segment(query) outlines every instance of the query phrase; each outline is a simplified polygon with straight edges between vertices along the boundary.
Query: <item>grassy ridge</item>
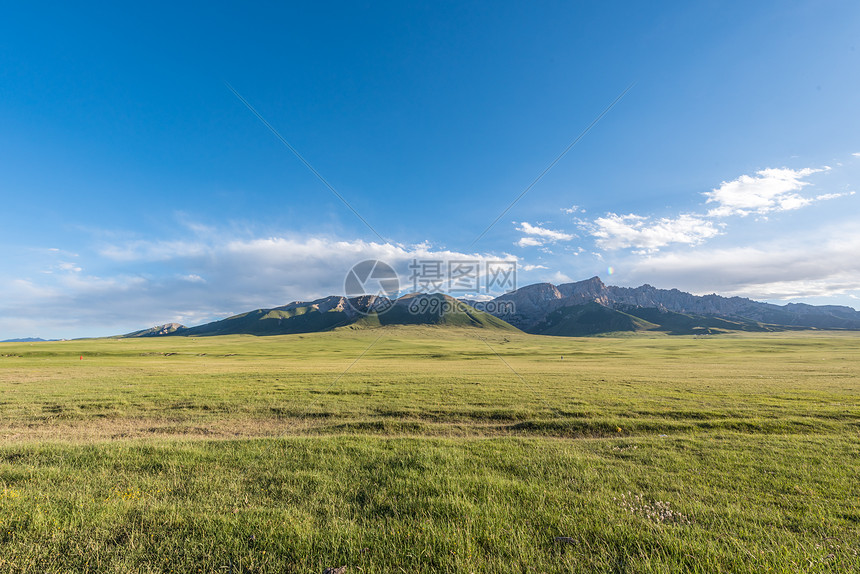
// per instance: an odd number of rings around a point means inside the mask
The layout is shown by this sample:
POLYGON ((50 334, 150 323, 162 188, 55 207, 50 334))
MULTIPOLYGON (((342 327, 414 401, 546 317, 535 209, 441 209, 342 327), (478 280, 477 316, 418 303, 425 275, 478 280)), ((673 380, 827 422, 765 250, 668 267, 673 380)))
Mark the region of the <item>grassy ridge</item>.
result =
POLYGON ((852 334, 784 334, 712 338, 645 337, 574 339, 419 327, 257 338, 246 336, 0 344, 0 572, 321 572, 325 566, 349 565, 349 572, 763 572, 860 572, 860 379, 860 338, 852 334))

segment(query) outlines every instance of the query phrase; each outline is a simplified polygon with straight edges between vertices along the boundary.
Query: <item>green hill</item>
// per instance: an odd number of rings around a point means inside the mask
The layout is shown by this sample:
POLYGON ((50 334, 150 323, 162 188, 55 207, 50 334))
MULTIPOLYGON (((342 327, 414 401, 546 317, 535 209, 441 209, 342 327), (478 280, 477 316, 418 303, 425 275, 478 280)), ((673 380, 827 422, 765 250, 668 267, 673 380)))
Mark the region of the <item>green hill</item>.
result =
POLYGON ((515 331, 519 330, 504 321, 447 296, 439 294, 429 295, 418 294, 405 296, 392 303, 386 299, 369 296, 347 299, 343 297, 333 296, 311 302, 297 302, 281 307, 270 309, 258 309, 195 327, 176 329, 172 331, 154 329, 132 333, 125 337, 180 335, 207 336, 244 334, 259 335, 281 335, 327 331, 342 327, 355 328, 368 328, 397 325, 426 325, 482 328, 515 331))
POLYGON ((640 331, 655 329, 659 326, 644 319, 591 302, 583 305, 574 305, 561 308, 547 315, 546 319, 534 327, 531 332, 537 334, 559 336, 584 336, 611 332, 640 331))

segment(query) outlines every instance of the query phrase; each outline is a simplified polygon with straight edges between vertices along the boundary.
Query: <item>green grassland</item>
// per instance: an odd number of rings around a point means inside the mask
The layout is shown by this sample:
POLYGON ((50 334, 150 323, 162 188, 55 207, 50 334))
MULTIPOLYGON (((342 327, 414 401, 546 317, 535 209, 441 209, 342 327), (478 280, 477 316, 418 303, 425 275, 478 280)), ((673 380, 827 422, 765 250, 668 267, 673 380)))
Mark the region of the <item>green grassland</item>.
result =
POLYGON ((0 572, 322 572, 325 567, 346 565, 351 572, 860 572, 860 333, 811 332, 675 337, 657 335, 581 338, 542 337, 495 330, 412 326, 277 336, 174 337, 0 344, 0 572))

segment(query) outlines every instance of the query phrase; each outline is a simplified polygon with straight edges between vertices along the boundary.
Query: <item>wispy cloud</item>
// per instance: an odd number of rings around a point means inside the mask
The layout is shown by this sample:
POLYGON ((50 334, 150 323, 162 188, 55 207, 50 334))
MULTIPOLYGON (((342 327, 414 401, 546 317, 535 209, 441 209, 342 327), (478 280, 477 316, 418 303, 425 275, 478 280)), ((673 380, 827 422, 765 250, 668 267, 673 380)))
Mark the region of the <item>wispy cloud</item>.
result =
POLYGON ((517 230, 530 235, 540 236, 551 241, 567 241, 573 239, 575 235, 542 227, 538 225, 532 225, 527 222, 522 222, 521 225, 517 230))
POLYGON ((717 206, 709 210, 708 215, 714 217, 724 217, 733 215, 746 216, 752 214, 764 215, 771 212, 792 210, 803 207, 822 197, 805 197, 798 193, 811 183, 804 180, 814 174, 829 170, 829 166, 820 169, 808 168, 797 170, 785 168, 771 168, 758 171, 755 176, 743 175, 732 181, 724 182, 717 188, 703 194, 707 199, 706 203, 713 203, 717 206))
POLYGON ((82 271, 82 268, 77 265, 77 264, 69 262, 60 262, 57 266, 58 269, 62 271, 69 271, 78 273, 82 271))
POLYGON ((843 197, 855 195, 854 190, 849 192, 839 193, 835 193, 823 194, 816 196, 815 200, 829 200, 838 198, 843 197))
POLYGON ((554 243, 560 241, 569 241, 577 237, 572 234, 543 227, 539 225, 533 225, 527 222, 521 222, 516 230, 527 235, 517 241, 516 245, 521 247, 542 246, 548 243, 554 243))
POLYGON ((719 227, 711 221, 700 216, 689 214, 683 214, 676 218, 665 218, 653 219, 649 217, 632 214, 620 215, 610 213, 603 217, 598 218, 591 222, 583 222, 583 226, 595 237, 598 246, 605 249, 633 248, 647 252, 652 252, 673 243, 696 245, 720 233, 719 227))
POLYGON ((577 205, 573 205, 570 207, 566 208, 562 208, 562 212, 568 215, 570 215, 580 213, 584 213, 587 211, 586 210, 577 205))
POLYGON ((832 296, 860 290, 860 260, 855 256, 860 250, 860 232, 853 226, 829 230, 817 229, 791 239, 753 244, 748 246, 650 255, 631 262, 623 280, 632 285, 644 282, 675 287, 701 294, 716 292, 725 295, 737 295, 760 299, 782 299, 832 296))

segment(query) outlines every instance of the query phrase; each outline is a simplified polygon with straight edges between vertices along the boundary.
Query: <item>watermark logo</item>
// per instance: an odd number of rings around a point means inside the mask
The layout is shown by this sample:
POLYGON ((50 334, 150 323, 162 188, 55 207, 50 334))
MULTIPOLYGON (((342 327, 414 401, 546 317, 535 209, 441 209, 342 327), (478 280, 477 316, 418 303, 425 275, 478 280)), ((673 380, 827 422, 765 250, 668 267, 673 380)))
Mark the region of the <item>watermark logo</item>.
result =
POLYGON ((409 279, 414 293, 432 294, 436 293, 447 294, 455 297, 462 296, 486 296, 516 290, 516 261, 497 260, 453 260, 431 259, 413 259, 409 266, 409 279))
POLYGON ((377 260, 365 260, 353 266, 347 274, 344 281, 344 292, 354 310, 364 314, 372 312, 382 313, 391 308, 393 300, 399 295, 400 285, 399 278, 395 270, 385 262, 377 260), (364 296, 375 296, 370 298, 364 296))
POLYGON ((406 308, 411 315, 427 315, 436 316, 454 313, 468 314, 471 308, 497 316, 512 315, 515 311, 515 305, 513 301, 505 300, 492 300, 484 302, 474 302, 468 304, 456 299, 447 298, 437 294, 426 294, 413 297, 406 308))
MULTIPOLYGON (((496 296, 516 290, 517 270, 515 260, 427 259, 413 259, 408 265, 408 280, 411 284, 404 284, 404 290, 414 295, 404 302, 404 308, 409 313, 415 315, 467 312, 470 307, 495 315, 510 315, 514 313, 513 302, 508 300, 495 300, 496 296)), ((401 284, 398 274, 392 266, 380 260, 365 260, 352 267, 345 277, 344 291, 351 307, 360 314, 384 313, 393 307, 401 289, 401 284)))
POLYGON ((515 310, 513 301, 495 299, 497 295, 516 290, 517 271, 516 260, 480 260, 458 259, 453 260, 431 259, 413 259, 409 267, 412 292, 420 295, 412 299, 408 308, 411 314, 431 314, 468 313, 470 307, 498 316, 514 315, 515 310), (461 297, 466 303, 460 301, 461 297))

